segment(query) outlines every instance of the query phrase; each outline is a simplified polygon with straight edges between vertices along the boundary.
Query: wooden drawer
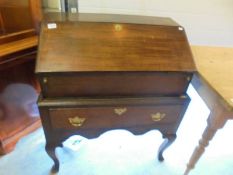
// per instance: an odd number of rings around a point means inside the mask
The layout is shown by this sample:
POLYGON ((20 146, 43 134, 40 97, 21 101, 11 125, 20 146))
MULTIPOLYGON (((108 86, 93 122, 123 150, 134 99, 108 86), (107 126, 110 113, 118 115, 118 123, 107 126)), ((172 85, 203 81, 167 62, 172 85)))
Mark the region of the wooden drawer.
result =
POLYGON ((185 93, 190 80, 192 75, 188 73, 156 72, 104 72, 100 73, 90 73, 68 74, 60 74, 46 76, 46 75, 41 76, 40 80, 44 97, 69 97, 92 96, 141 96, 139 95, 148 96, 178 96, 185 93))
MULTIPOLYGON (((184 112, 189 101, 189 97, 184 97, 180 98, 178 97, 160 98, 135 98, 127 99, 123 98, 119 99, 86 99, 82 102, 75 102, 75 101, 68 103, 63 101, 63 104, 66 104, 66 107, 63 107, 62 104, 54 106, 49 109, 49 113, 51 124, 53 129, 102 129, 100 128, 118 129, 116 128, 122 129, 130 127, 155 126, 166 124, 171 124, 178 127, 184 112)), ((58 104, 58 102, 54 102, 58 104)))
POLYGON ((110 128, 138 127, 148 125, 150 125, 176 123, 178 119, 183 108, 183 106, 179 105, 175 105, 171 106, 167 105, 168 106, 161 106, 137 107, 103 107, 81 108, 76 108, 64 109, 66 108, 52 109, 50 111, 50 116, 53 129, 61 128, 72 129, 78 128, 87 129, 110 128))

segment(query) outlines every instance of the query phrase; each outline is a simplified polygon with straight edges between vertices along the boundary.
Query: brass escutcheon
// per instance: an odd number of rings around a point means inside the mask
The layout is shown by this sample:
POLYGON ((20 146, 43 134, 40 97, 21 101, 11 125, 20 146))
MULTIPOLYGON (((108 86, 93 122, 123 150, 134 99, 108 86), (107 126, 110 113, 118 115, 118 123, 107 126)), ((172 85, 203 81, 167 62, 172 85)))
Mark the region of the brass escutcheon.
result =
POLYGON ((114 111, 117 115, 121 115, 127 111, 127 108, 115 108, 114 111))
POLYGON ((46 77, 43 78, 43 83, 47 83, 48 81, 46 77))
POLYGON ((189 75, 187 78, 187 81, 190 81, 191 79, 191 77, 189 75))
POLYGON ((166 115, 165 113, 161 113, 159 112, 155 114, 151 114, 151 117, 153 121, 157 122, 162 120, 166 115))
POLYGON ((114 28, 115 26, 115 31, 119 32, 120 31, 122 30, 122 25, 120 24, 115 24, 114 28))
POLYGON ((86 119, 87 118, 82 118, 78 116, 76 116, 72 118, 68 118, 69 122, 72 126, 79 127, 81 127, 85 121, 86 119))

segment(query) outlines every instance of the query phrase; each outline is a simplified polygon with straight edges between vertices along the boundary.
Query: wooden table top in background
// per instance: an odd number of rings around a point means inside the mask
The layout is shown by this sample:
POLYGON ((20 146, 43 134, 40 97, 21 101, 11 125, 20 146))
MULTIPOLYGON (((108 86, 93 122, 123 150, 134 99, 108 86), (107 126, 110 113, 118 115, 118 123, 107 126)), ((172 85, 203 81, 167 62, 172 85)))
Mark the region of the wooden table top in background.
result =
POLYGON ((197 46, 192 46, 191 48, 197 68, 198 71, 201 77, 206 81, 225 103, 224 105, 231 111, 233 110, 233 48, 221 47, 198 46, 197 46))

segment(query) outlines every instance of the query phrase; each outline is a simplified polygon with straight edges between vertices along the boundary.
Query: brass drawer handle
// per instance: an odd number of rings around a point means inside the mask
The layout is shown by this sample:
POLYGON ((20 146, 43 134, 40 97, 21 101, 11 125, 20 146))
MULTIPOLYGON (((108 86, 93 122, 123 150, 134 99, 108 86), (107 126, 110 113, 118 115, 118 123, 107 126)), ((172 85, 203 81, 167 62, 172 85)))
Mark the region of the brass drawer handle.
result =
POLYGON ((127 108, 115 108, 114 111, 116 114, 120 116, 120 115, 124 114, 127 110, 127 108))
POLYGON ((151 117, 154 122, 157 122, 162 120, 166 115, 165 113, 161 113, 159 112, 155 114, 151 114, 151 117))
POLYGON ((81 127, 85 121, 86 119, 87 118, 82 118, 78 116, 76 116, 72 118, 68 118, 69 122, 72 126, 79 127, 81 127))

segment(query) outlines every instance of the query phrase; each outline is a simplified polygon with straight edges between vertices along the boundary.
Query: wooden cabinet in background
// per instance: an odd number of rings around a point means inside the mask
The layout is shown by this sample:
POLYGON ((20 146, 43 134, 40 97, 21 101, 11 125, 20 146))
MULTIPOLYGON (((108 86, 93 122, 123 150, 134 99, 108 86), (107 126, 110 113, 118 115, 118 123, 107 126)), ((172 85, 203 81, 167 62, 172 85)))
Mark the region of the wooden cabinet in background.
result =
POLYGON ((1 35, 4 35, 21 31, 34 28, 38 31, 39 27, 39 22, 41 19, 41 9, 40 0, 1 0, 0 3, 0 29, 1 35))
POLYGON ((34 130, 40 126, 39 115, 37 111, 36 101, 40 88, 36 80, 34 72, 35 60, 37 52, 38 36, 39 27, 41 16, 40 0, 1 0, 0 3, 0 154, 4 154, 12 150, 19 139, 26 134, 34 130))

